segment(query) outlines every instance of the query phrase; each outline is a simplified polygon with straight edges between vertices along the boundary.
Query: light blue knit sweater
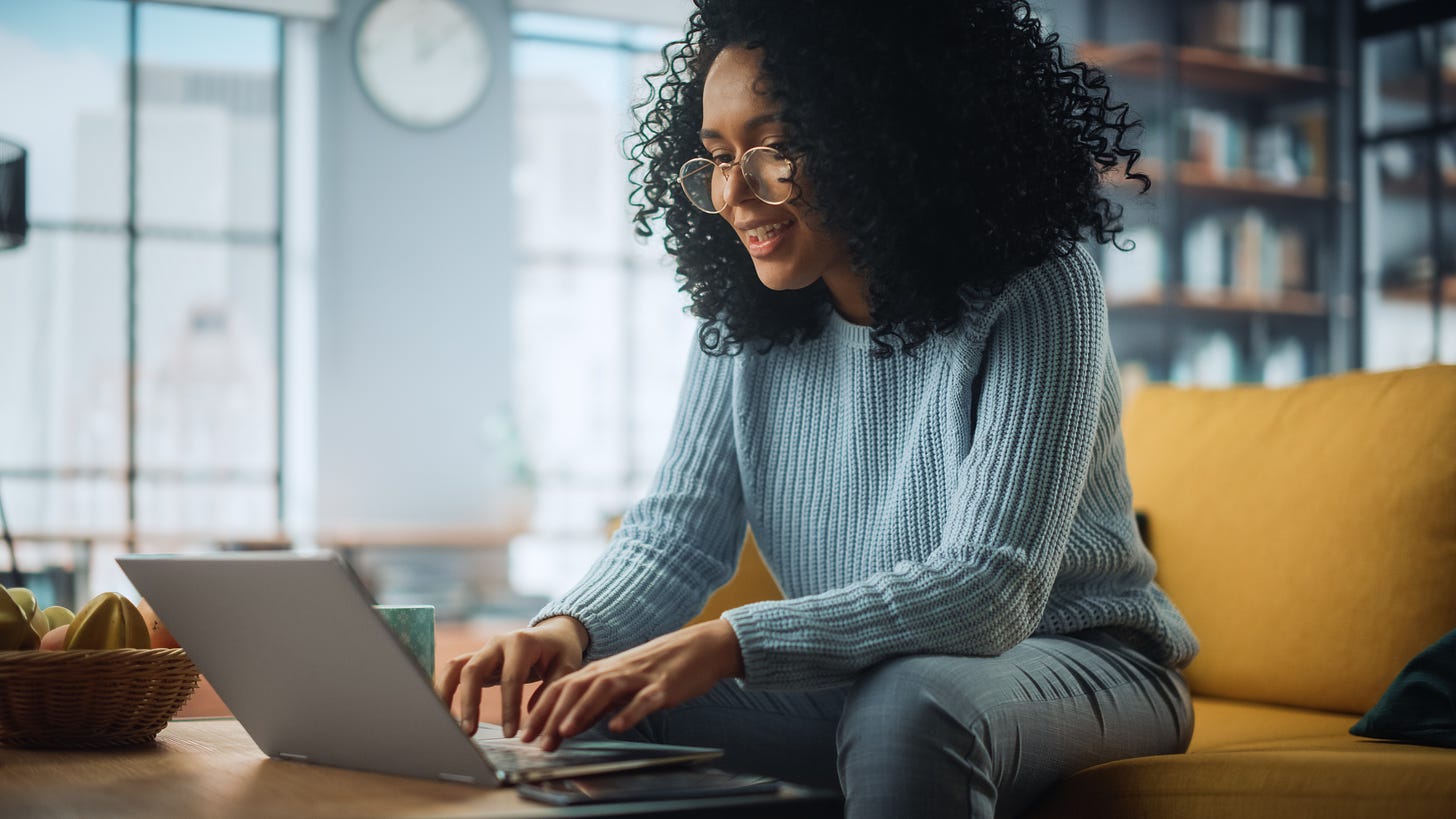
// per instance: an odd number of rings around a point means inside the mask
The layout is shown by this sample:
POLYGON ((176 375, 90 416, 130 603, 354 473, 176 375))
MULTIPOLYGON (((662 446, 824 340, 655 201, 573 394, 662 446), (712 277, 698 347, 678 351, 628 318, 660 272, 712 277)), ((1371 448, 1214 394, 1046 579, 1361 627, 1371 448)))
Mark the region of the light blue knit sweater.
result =
POLYGON ((733 572, 747 523, 787 599, 744 606, 724 613, 739 637, 749 688, 814 688, 845 684, 878 660, 905 654, 995 655, 1029 636, 1110 626, 1161 663, 1181 667, 1194 657, 1198 644, 1185 621, 1153 581, 1155 563, 1137 535, 1120 423, 1121 394, 1098 270, 1080 246, 1073 255, 1022 273, 998 298, 974 311, 955 335, 933 337, 910 357, 872 358, 871 330, 832 314, 825 334, 811 341, 726 357, 692 353, 667 453, 645 497, 628 511, 604 555, 578 584, 533 619, 569 613, 589 631, 588 661, 616 653, 683 625, 733 572))

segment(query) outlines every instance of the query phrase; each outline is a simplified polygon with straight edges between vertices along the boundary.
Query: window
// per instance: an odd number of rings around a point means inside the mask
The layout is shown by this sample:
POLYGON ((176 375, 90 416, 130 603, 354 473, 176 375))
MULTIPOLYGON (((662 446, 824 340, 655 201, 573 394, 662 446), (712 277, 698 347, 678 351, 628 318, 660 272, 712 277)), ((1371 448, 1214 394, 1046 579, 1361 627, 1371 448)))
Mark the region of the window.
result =
POLYGON ((34 539, 26 548, 42 562, 61 559, 46 542, 72 532, 115 546, 185 533, 209 537, 273 530, 281 514, 279 455, 280 88, 283 21, 273 15, 119 0, 12 0, 0 8, 0 77, 23 79, 0 83, 5 135, 28 148, 31 233, 27 246, 0 254, 0 480, 11 528, 34 539))
POLYGON ((1456 363, 1456 7, 1410 6, 1370 2, 1357 19, 1360 67, 1361 264, 1364 293, 1361 302, 1364 365, 1370 369, 1381 370, 1439 362, 1456 363))
POLYGON ((583 571, 605 543, 605 527, 644 491, 665 446, 695 325, 657 236, 645 243, 633 236, 623 138, 632 128, 631 105, 647 93, 642 78, 660 65, 659 49, 677 33, 654 27, 520 11, 512 18, 516 164, 512 182, 518 235, 514 344, 518 357, 512 393, 520 443, 522 478, 532 484, 535 506, 529 533, 512 550, 512 585, 521 592, 552 594, 583 571))

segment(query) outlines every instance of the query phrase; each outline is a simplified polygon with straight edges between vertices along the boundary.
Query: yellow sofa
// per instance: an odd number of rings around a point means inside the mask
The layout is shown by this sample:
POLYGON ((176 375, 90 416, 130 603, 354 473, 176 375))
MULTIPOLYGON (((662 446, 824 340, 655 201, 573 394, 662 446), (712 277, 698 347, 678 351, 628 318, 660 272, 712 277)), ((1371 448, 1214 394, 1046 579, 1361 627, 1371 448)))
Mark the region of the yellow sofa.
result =
MULTIPOLYGON (((1029 816, 1133 819, 1227 817, 1244 819, 1456 817, 1456 751, 1352 737, 1347 729, 1375 703, 1406 662, 1456 625, 1456 366, 1432 366, 1386 373, 1357 372, 1321 377, 1287 388, 1184 389, 1155 384, 1131 399, 1123 419, 1135 506, 1146 516, 1149 545, 1159 562, 1159 582, 1184 613, 1201 640, 1201 653, 1185 672, 1195 699, 1195 729, 1188 754, 1139 758, 1091 767, 1065 780, 1034 808, 1029 816)), ((779 595, 750 541, 737 576, 709 602, 704 618, 741 603, 779 595)))
POLYGON ((1201 641, 1201 654, 1185 671, 1195 698, 1195 729, 1188 755, 1132 759, 1087 769, 1066 780, 1031 814, 1036 817, 1324 817, 1456 817, 1456 750, 1385 742, 1352 736, 1347 729, 1376 702, 1407 661, 1456 626, 1456 366, 1431 366, 1385 373, 1356 372, 1316 378, 1288 388, 1179 389, 1163 385, 1146 388, 1129 403, 1123 424, 1135 505, 1147 515, 1149 545, 1159 562, 1159 582, 1184 613, 1201 641))

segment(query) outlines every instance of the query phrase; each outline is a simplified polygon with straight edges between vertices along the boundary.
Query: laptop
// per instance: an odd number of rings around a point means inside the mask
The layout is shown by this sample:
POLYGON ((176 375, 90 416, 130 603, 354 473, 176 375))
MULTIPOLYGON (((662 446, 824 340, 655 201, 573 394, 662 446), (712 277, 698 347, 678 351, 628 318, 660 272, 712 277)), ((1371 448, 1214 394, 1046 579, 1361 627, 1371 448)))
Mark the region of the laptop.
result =
POLYGON ((554 753, 503 736, 499 726, 483 724, 473 737, 465 735, 434 691, 430 678, 373 609, 373 600, 349 567, 333 554, 271 553, 190 555, 130 555, 117 558, 122 569, 162 619, 258 747, 272 758, 491 787, 710 760, 723 755, 720 749, 570 738, 554 753))

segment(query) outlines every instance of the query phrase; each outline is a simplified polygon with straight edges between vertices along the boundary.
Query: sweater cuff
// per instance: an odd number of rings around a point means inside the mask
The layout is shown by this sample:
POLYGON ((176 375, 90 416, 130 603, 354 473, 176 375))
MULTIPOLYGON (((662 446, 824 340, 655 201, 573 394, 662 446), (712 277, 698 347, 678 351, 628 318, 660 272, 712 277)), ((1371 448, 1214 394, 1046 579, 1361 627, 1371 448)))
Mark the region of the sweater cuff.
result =
POLYGON ((527 627, 533 627, 551 618, 561 616, 568 616, 580 623, 587 633, 587 641, 583 649, 583 663, 596 647, 595 631, 579 612, 569 611, 558 605, 556 600, 547 606, 529 620, 527 627))
POLYGON ((625 611, 620 607, 604 606, 601 601, 620 599, 623 593, 621 572, 614 577, 608 573, 588 577, 561 597, 548 603, 531 621, 532 626, 552 616, 566 615, 577 619, 587 631, 588 643, 583 656, 583 662, 590 662, 619 653, 644 641, 644 624, 657 622, 661 619, 655 607, 644 604, 625 611))
POLYGON ((723 613, 722 619, 727 620, 737 634, 744 667, 744 674, 739 685, 746 690, 803 690, 833 687, 851 682, 852 676, 830 670, 823 665, 823 646, 779 617, 784 601, 766 601, 732 609, 723 613))

